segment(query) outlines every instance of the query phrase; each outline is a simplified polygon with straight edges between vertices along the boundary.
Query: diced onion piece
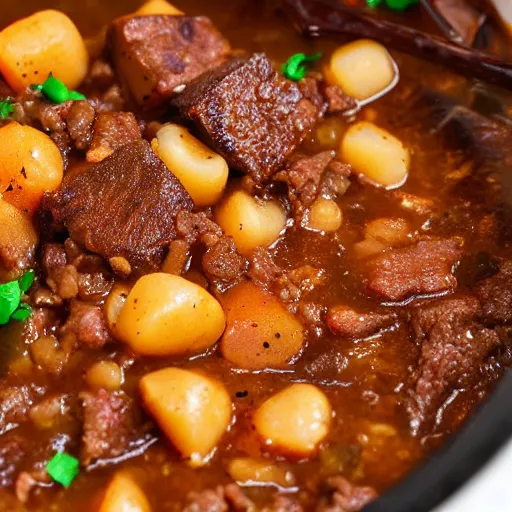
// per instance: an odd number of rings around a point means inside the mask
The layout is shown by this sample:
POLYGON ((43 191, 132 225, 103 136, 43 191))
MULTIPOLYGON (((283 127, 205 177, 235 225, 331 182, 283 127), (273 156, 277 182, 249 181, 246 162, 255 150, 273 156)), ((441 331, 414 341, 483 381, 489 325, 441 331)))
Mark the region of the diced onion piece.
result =
POLYGON ((334 200, 319 198, 315 202, 311 207, 309 213, 307 227, 312 230, 329 233, 337 231, 341 226, 343 218, 341 210, 334 200))
POLYGON ((344 161, 349 164, 358 172, 362 174, 369 180, 390 189, 399 187, 406 181, 408 173, 410 160, 409 153, 400 140, 384 130, 369 122, 363 121, 351 126, 347 131, 342 141, 341 148, 341 156, 344 161))
POLYGON ((173 5, 165 0, 150 0, 145 3, 136 11, 135 15, 183 15, 184 13, 173 5))
POLYGON ((253 422, 256 430, 268 448, 274 451, 299 457, 311 455, 329 432, 332 416, 332 408, 325 394, 318 388, 310 384, 293 384, 270 398, 260 406, 254 415, 253 422))
POLYGON ((168 355, 179 355, 187 353, 202 353, 219 339, 225 327, 225 317, 222 308, 217 300, 203 288, 179 276, 162 273, 156 273, 141 277, 132 288, 120 313, 115 326, 115 334, 138 354, 159 356, 168 355))
POLYGON ((236 481, 239 485, 248 486, 271 484, 284 488, 294 485, 295 481, 293 474, 285 469, 274 464, 267 460, 261 460, 250 458, 237 458, 230 461, 228 468, 228 472, 232 479, 236 481))
POLYGON ((229 171, 228 166, 224 158, 214 152, 189 133, 187 129, 179 125, 169 124, 158 130, 156 138, 156 145, 153 141, 153 148, 169 169, 180 181, 188 192, 198 207, 204 207, 213 205, 220 199, 227 182, 229 171))
POLYGON ((0 72, 7 82, 16 92, 21 93, 31 84, 44 82, 50 72, 70 89, 76 89, 84 79, 88 71, 89 58, 84 41, 78 30, 69 17, 62 12, 54 10, 44 10, 19 20, 5 28, 0 34, 0 72))
POLYGON ((16 122, 11 122, 0 129, 0 146, 2 150, 0 154, 0 189, 3 194, 3 199, 12 204, 21 210, 31 214, 38 208, 44 193, 54 191, 60 186, 63 175, 63 161, 59 149, 49 136, 37 129, 27 126, 23 126, 16 122))
POLYGON ((131 289, 130 285, 123 283, 116 283, 110 292, 105 302, 104 311, 109 329, 112 334, 116 337, 116 326, 119 315, 125 303, 131 289))
POLYGON ((239 368, 252 369, 258 369, 282 367, 301 350, 303 343, 303 327, 296 317, 286 310, 282 304, 272 294, 249 282, 244 282, 228 292, 222 299, 227 314, 227 327, 220 344, 220 348, 224 357, 239 368))
POLYGON ((146 496, 140 487, 136 483, 132 477, 124 473, 118 473, 113 477, 106 490, 102 499, 98 512, 151 512, 151 508, 146 496))
POLYGON ((331 75, 346 94, 361 101, 372 97, 389 87, 395 78, 396 72, 396 67, 390 55, 384 46, 372 40, 361 39, 339 47, 332 55, 330 66, 331 75))
POLYGON ((230 424, 232 415, 232 403, 228 393, 221 383, 202 374, 178 368, 168 368, 145 375, 140 382, 140 389, 144 405, 170 440, 181 454, 188 459, 191 466, 199 466, 205 463, 230 424))
POLYGON ((233 237, 237 249, 244 254, 249 254, 258 246, 267 247, 276 241, 285 226, 286 216, 283 207, 276 201, 265 201, 259 200, 242 190, 236 190, 227 196, 215 211, 215 219, 228 236, 233 237))

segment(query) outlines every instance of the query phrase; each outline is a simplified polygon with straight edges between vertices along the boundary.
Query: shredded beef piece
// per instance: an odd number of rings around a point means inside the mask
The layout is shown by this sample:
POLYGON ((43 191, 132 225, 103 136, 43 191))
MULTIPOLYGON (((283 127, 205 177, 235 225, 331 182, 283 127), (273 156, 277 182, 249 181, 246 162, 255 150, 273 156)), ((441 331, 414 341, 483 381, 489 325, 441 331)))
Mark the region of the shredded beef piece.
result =
POLYGON ((347 189, 350 183, 348 179, 351 173, 351 167, 336 159, 333 151, 325 151, 312 156, 297 154, 290 158, 285 169, 276 174, 274 180, 286 183, 288 188, 288 196, 296 217, 300 218, 303 214, 305 209, 310 207, 319 196, 330 198, 342 195, 347 189))
POLYGON ((99 114, 94 124, 92 141, 86 156, 88 162, 96 163, 101 161, 112 154, 117 149, 125 144, 141 138, 142 136, 139 125, 134 115, 130 112, 106 112, 99 114))
POLYGON ((66 174, 59 192, 47 198, 46 206, 51 212, 56 222, 63 223, 69 231, 71 238, 92 252, 99 254, 107 260, 116 256, 124 257, 132 266, 155 270, 161 265, 169 243, 176 237, 175 220, 179 211, 193 209, 193 201, 177 179, 154 154, 149 144, 141 139, 121 147, 103 161, 78 174, 66 174))
POLYGON ((27 443, 25 438, 15 432, 6 434, 4 432, 0 437, 0 487, 10 487, 14 482, 15 475, 19 471, 19 467, 23 460, 27 449, 27 443))
POLYGON ((183 210, 178 213, 176 223, 176 229, 179 236, 183 238, 187 243, 192 244, 199 241, 203 243, 208 247, 212 246, 222 237, 223 233, 221 228, 203 212, 197 213, 193 213, 183 210))
POLYGON ((421 423, 439 407, 453 389, 468 385, 478 379, 482 365, 490 354, 500 343, 498 336, 494 331, 486 328, 475 321, 480 311, 478 300, 470 295, 456 298, 439 300, 425 307, 417 307, 412 314, 412 325, 417 342, 421 343, 421 354, 418 369, 413 376, 415 381, 414 391, 408 407, 414 428, 418 428, 421 423))
POLYGON ((219 486, 214 490, 208 489, 198 492, 191 492, 187 497, 188 504, 183 508, 183 512, 227 512, 231 510, 237 512, 251 512, 255 510, 255 504, 249 499, 248 499, 238 485, 234 484, 229 484, 223 487, 219 486))
POLYGON ((313 289, 323 284, 325 280, 324 272, 309 265, 305 265, 286 272, 275 281, 272 286, 272 290, 284 303, 296 303, 302 298, 304 294, 313 291, 313 289))
POLYGON ((132 443, 140 434, 140 428, 138 428, 133 400, 123 392, 108 392, 102 389, 96 393, 82 392, 79 396, 83 402, 83 412, 84 416, 82 444, 80 459, 83 465, 87 466, 96 461, 119 457, 129 450, 132 443))
POLYGON ((23 339, 28 344, 32 343, 40 337, 50 335, 55 330, 59 323, 59 319, 56 313, 52 310, 45 308, 34 308, 30 317, 25 323, 23 331, 23 339))
POLYGON ((339 347, 333 345, 306 364, 305 369, 312 379, 318 382, 331 384, 339 381, 340 377, 347 367, 348 365, 348 358, 339 347), (322 379, 319 379, 319 375, 321 375, 322 379))
POLYGON ((317 508, 317 512, 358 512, 371 502, 375 500, 378 496, 375 490, 370 487, 357 486, 351 483, 342 476, 335 476, 327 479, 325 485, 327 491, 331 493, 330 498, 327 503, 321 502, 317 508))
POLYGON ((343 113, 356 108, 357 104, 354 98, 346 95, 339 86, 335 85, 327 85, 324 89, 324 95, 327 101, 328 108, 327 109, 327 113, 331 114, 338 113, 343 113))
POLYGON ((229 166, 251 176, 256 184, 269 178, 282 167, 286 159, 302 141, 314 125, 320 113, 317 107, 304 97, 295 83, 287 80, 272 69, 270 62, 264 54, 256 54, 248 59, 235 59, 211 72, 205 74, 188 85, 185 90, 175 101, 185 119, 195 123, 210 145, 226 159, 229 166))
POLYGON ((79 150, 86 150, 90 145, 92 138, 92 129, 96 114, 94 107, 87 101, 74 101, 70 109, 67 118, 67 127, 69 135, 74 142, 75 147, 79 150))
POLYGON ((444 240, 428 240, 420 241, 411 246, 391 250, 370 260, 369 265, 368 289, 386 299, 395 301, 404 299, 414 294, 431 294, 454 289, 457 283, 455 278, 452 274, 452 268, 462 256, 462 248, 457 240, 446 239, 444 240))
POLYGON ((202 262, 203 271, 208 279, 224 289, 235 285, 242 279, 247 269, 247 260, 237 252, 234 242, 230 237, 222 237, 218 242, 207 250, 203 257, 202 262))
POLYGON ((66 164, 68 155, 73 148, 80 150, 86 150, 92 137, 92 127, 96 112, 94 106, 88 101, 69 101, 59 104, 51 104, 39 98, 32 93, 24 95, 16 105, 14 118, 21 123, 30 125, 47 132, 59 148, 66 164))
POLYGON ((190 493, 187 497, 188 504, 183 508, 183 512, 229 512, 229 507, 224 497, 223 488, 219 486, 216 490, 202 490, 204 491, 190 493))
POLYGON ((300 81, 298 85, 303 95, 313 103, 318 108, 322 115, 326 113, 330 114, 339 113, 344 113, 357 107, 357 103, 355 99, 345 94, 338 85, 328 85, 321 74, 312 73, 300 81))
POLYGON ((485 322, 491 324, 509 324, 512 320, 512 261, 505 261, 501 266, 497 274, 482 281, 475 286, 474 292, 480 301, 482 308, 482 317, 485 322))
POLYGON ((270 252, 266 249, 258 246, 251 255, 249 264, 248 277, 254 281, 259 286, 267 288, 279 278, 283 274, 283 270, 275 263, 270 252))
POLYGON ((0 386, 0 435, 16 427, 18 423, 22 422, 27 420, 27 413, 34 400, 35 395, 33 390, 28 385, 10 385, 3 382, 0 386))
POLYGON ((264 509, 270 512, 303 512, 304 509, 300 503, 288 496, 282 495, 277 495, 273 503, 269 509, 264 509))
POLYGON ((146 108, 156 108, 164 105, 166 101, 178 94, 183 86, 206 71, 222 63, 230 51, 229 44, 208 18, 202 17, 159 15, 123 17, 113 21, 108 38, 111 54, 119 77, 138 103, 146 108))
POLYGON ((62 327, 61 334, 72 332, 76 337, 77 342, 92 348, 101 348, 110 338, 103 313, 102 309, 97 306, 75 300, 70 303, 70 313, 66 322, 62 327))
POLYGON ((390 326, 395 322, 396 318, 394 314, 364 313, 358 312, 351 308, 342 305, 329 308, 326 318, 327 325, 334 334, 354 338, 364 338, 372 335, 376 333, 380 330, 390 326))

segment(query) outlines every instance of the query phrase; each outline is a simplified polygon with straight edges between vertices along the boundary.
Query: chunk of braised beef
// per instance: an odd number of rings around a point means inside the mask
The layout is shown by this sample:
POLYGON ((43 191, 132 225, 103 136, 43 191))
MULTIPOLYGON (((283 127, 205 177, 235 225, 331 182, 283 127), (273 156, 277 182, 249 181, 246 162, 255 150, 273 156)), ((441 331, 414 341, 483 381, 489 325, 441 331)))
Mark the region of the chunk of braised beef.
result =
POLYGON ((193 201, 177 179, 155 155, 147 142, 141 139, 121 147, 103 161, 80 173, 67 173, 57 193, 47 198, 46 205, 56 222, 64 224, 73 239, 90 251, 108 259, 118 256, 125 258, 132 266, 145 269, 157 269, 161 264, 169 244, 176 236, 175 222, 177 214, 184 210, 190 211, 193 207, 193 201))
POLYGON ((512 261, 505 261, 500 266, 498 273, 478 283, 474 289, 476 295, 480 301, 482 308, 482 317, 485 322, 491 324, 509 324, 512 320, 512 261))
POLYGON ((148 108, 156 108, 162 106, 171 98, 180 92, 181 87, 208 70, 222 63, 230 51, 229 44, 208 18, 164 15, 121 17, 112 22, 109 35, 109 47, 116 70, 121 81, 130 92, 138 104, 148 108))
POLYGON ((328 478, 324 485, 325 491, 328 495, 327 499, 321 500, 317 508, 317 512, 358 512, 371 502, 375 500, 378 496, 377 492, 371 487, 354 485, 340 475, 328 478))
POLYGON ((415 384, 408 407, 411 418, 411 425, 416 429, 421 426, 422 422, 432 415, 453 390, 476 382, 487 358, 500 343, 499 338, 495 331, 484 327, 475 320, 480 314, 480 305, 476 298, 468 295, 455 298, 438 300, 429 305, 415 308, 412 313, 411 322, 417 342, 421 344, 421 354, 417 370, 413 374, 415 384))
POLYGON ((89 303, 73 300, 70 304, 70 312, 66 321, 61 330, 61 334, 66 334, 71 333, 75 335, 77 343, 96 349, 101 348, 108 342, 110 338, 102 308, 89 303))
POLYGON ((28 320, 25 323, 23 327, 23 339, 26 344, 29 344, 43 336, 47 336, 54 332, 60 323, 59 315, 51 309, 43 307, 36 307, 38 308, 33 308, 32 313, 28 320))
POLYGON ((133 400, 122 391, 110 392, 102 389, 95 393, 82 392, 79 396, 83 404, 83 432, 80 458, 83 465, 87 466, 95 462, 117 458, 128 452, 140 436, 142 432, 133 400))
POLYGON ((101 161, 112 154, 118 148, 128 143, 141 138, 142 136, 139 125, 134 115, 130 112, 104 112, 99 113, 94 123, 92 141, 86 156, 88 162, 96 163, 101 161))
POLYGON ((358 312, 347 306, 340 305, 329 308, 326 318, 326 322, 331 331, 337 335, 352 338, 366 338, 394 324, 396 320, 396 316, 392 314, 372 313, 366 313, 358 312))
POLYGON ((247 59, 235 59, 191 82, 175 102, 184 118, 194 123, 212 147, 226 159, 230 167, 249 175, 257 183, 267 180, 283 166, 286 159, 307 135, 320 115, 319 109, 309 100, 305 98, 296 84, 284 78, 274 70, 265 54, 256 54, 247 59))
POLYGON ((453 290, 457 284, 456 279, 452 272, 453 267, 461 259, 463 252, 460 243, 452 238, 442 240, 422 240, 413 245, 388 251, 368 261, 368 290, 388 300, 397 301, 416 295, 424 295, 453 290))

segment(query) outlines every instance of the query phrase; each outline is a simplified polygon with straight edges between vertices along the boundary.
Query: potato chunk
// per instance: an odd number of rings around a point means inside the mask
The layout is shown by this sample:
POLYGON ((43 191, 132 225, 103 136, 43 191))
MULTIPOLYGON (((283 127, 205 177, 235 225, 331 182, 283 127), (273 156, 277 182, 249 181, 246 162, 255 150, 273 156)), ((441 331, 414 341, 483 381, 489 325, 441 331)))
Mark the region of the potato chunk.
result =
POLYGON ((33 265, 36 248, 38 241, 38 236, 29 217, 0 197, 0 281, 7 281, 18 278, 24 271, 33 265))
POLYGON ((115 335, 139 354, 159 356, 202 352, 218 340, 225 328, 225 316, 220 303, 203 288, 179 276, 162 273, 155 273, 141 277, 131 290, 123 306, 115 323, 115 335))
POLYGON ((109 484, 101 501, 98 512, 151 512, 151 507, 144 493, 135 482, 132 477, 127 474, 121 473, 117 473, 113 478, 109 484))
POLYGON ((227 327, 221 341, 220 348, 222 353, 225 358, 240 368, 257 369, 282 367, 301 350, 303 343, 303 328, 301 324, 272 294, 249 282, 244 282, 228 292, 223 298, 223 304, 226 310, 227 320, 227 327))
POLYGON ((213 206, 220 198, 227 183, 229 171, 226 161, 219 155, 211 150, 201 142, 190 134, 186 128, 177 125, 169 124, 160 129, 157 133, 156 141, 152 143, 153 148, 169 169, 180 181, 192 198, 197 207, 213 206))
POLYGON ((348 95, 359 100, 365 100, 372 97, 385 90, 394 82, 397 75, 397 67, 384 45, 371 40, 361 39, 339 47, 331 56, 329 74, 343 90, 348 95))
POLYGON ((396 188, 404 184, 408 175, 410 160, 409 153, 400 140, 384 130, 367 121, 362 121, 351 126, 347 131, 342 141, 341 148, 342 159, 369 180, 390 189, 396 188))
POLYGON ((256 430, 270 450, 298 457, 304 457, 312 454, 329 432, 332 416, 331 406, 325 394, 315 386, 308 384, 293 384, 270 398, 261 405, 254 415, 253 422, 256 430))
POLYGON ((275 201, 260 201, 243 190, 235 190, 224 199, 215 212, 215 219, 228 236, 232 237, 238 250, 243 254, 249 254, 258 246, 267 247, 276 241, 285 226, 286 220, 285 212, 279 203, 275 201))
POLYGON ((222 384, 204 375, 194 372, 177 368, 168 368, 145 375, 140 382, 140 389, 144 405, 170 440, 181 454, 186 458, 192 466, 199 466, 205 463, 230 424, 232 415, 232 403, 229 395, 222 384))

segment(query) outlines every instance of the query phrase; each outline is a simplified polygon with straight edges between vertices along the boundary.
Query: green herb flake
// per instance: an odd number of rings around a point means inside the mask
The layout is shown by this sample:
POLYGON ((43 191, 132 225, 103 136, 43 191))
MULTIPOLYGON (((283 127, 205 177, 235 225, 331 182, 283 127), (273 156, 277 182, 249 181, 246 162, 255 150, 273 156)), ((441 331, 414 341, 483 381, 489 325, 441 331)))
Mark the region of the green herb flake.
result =
POLYGON ((31 315, 32 311, 32 309, 28 304, 22 303, 16 311, 11 315, 11 319, 21 322, 28 320, 28 319, 31 315))
POLYGON ((310 63, 319 60, 323 54, 319 52, 307 57, 304 53, 298 53, 289 58, 287 62, 283 64, 282 71, 285 77, 290 80, 294 81, 298 81, 304 78, 306 74, 308 67, 308 63, 310 63))
POLYGON ((79 460, 68 454, 63 452, 61 453, 57 453, 49 462, 46 467, 46 470, 53 480, 68 488, 79 473, 79 460))
POLYGON ((32 90, 41 91, 48 100, 56 104, 63 103, 70 100, 77 101, 87 99, 84 95, 76 91, 70 91, 63 82, 55 77, 50 73, 44 83, 31 85, 32 90))
MULTIPOLYGON (((386 6, 390 9, 400 12, 404 11, 411 6, 419 3, 419 0, 385 0, 386 6)), ((374 8, 380 5, 384 0, 366 0, 367 4, 370 8, 374 8)))
POLYGON ((14 106, 11 102, 9 98, 7 98, 1 101, 0 102, 0 119, 6 119, 12 114, 14 110, 14 106))
POLYGON ((25 293, 29 290, 33 283, 35 278, 35 274, 34 270, 28 270, 18 281, 21 291, 25 293))
POLYGON ((19 306, 21 298, 21 290, 18 281, 13 281, 0 285, 0 325, 6 325, 9 321, 12 315, 19 306))

